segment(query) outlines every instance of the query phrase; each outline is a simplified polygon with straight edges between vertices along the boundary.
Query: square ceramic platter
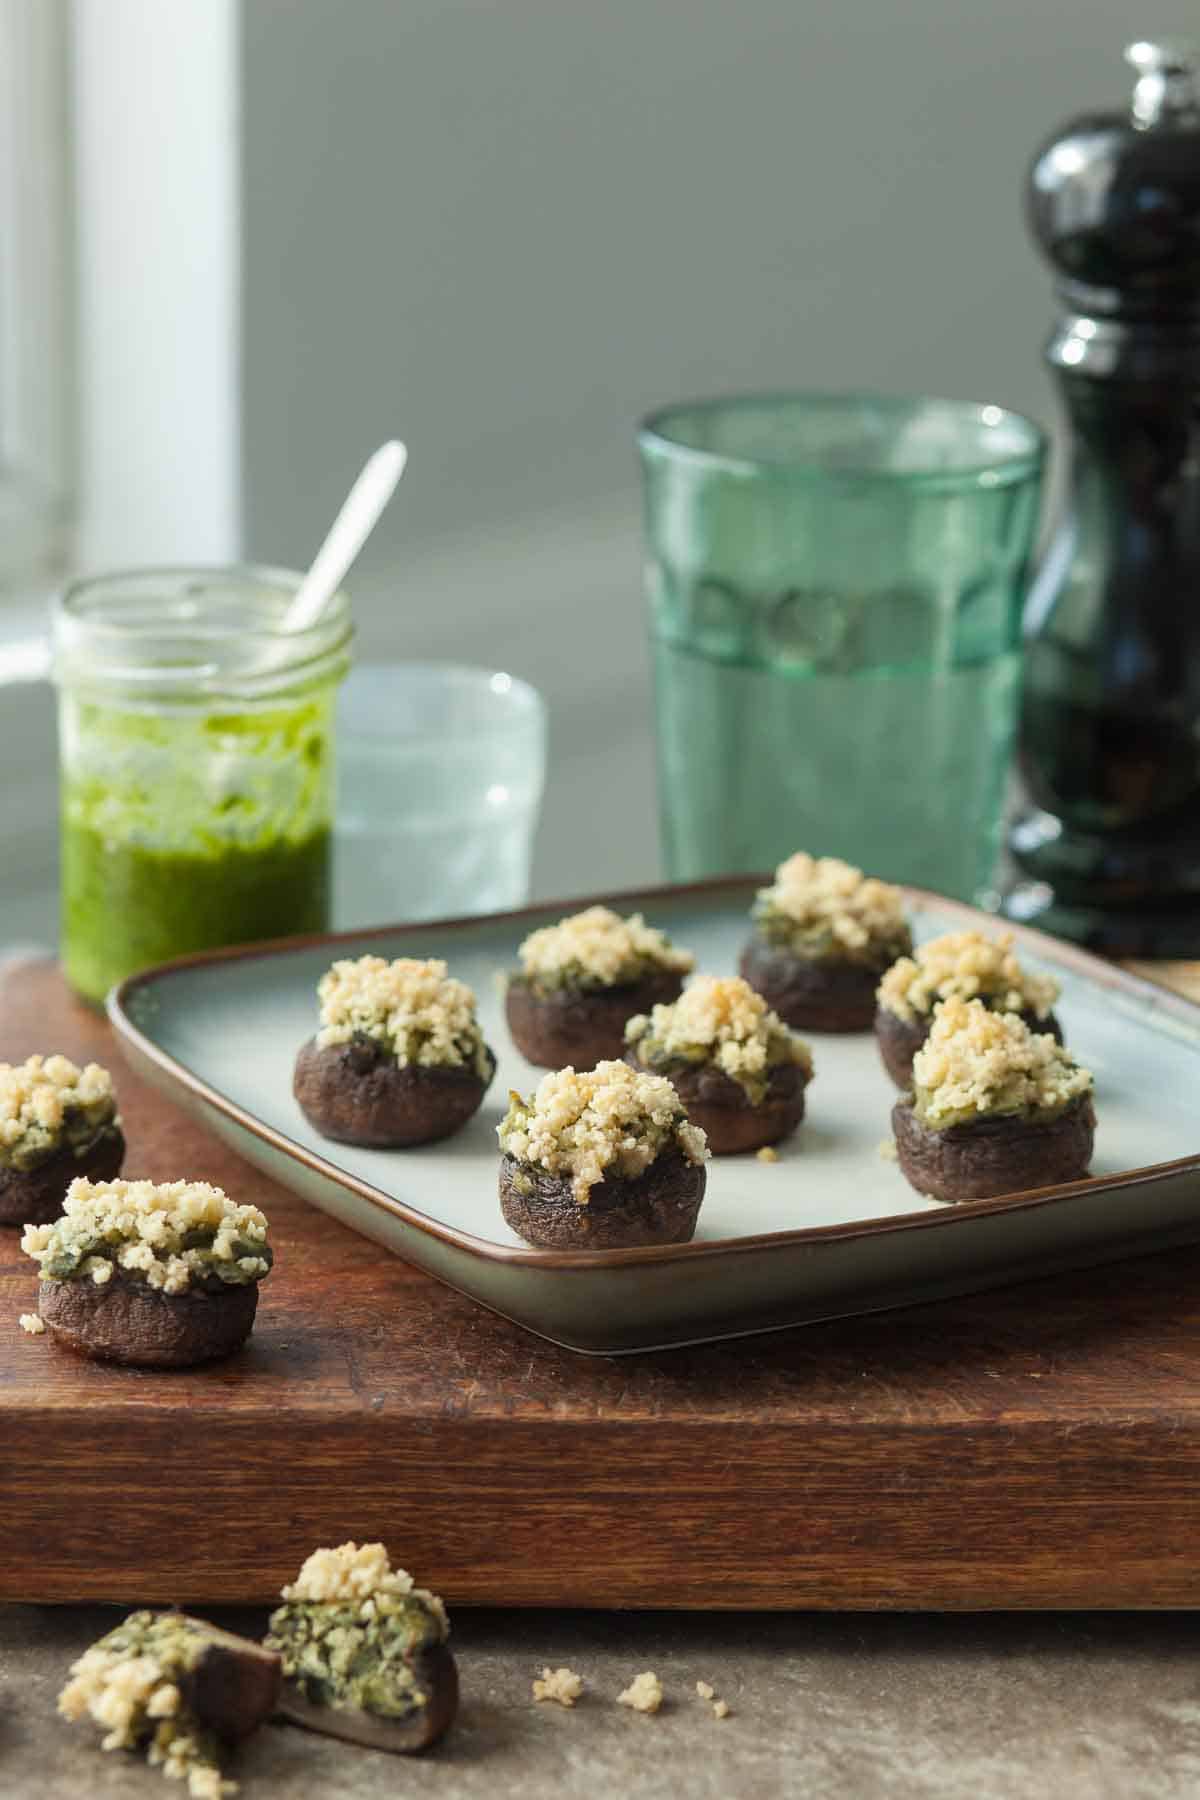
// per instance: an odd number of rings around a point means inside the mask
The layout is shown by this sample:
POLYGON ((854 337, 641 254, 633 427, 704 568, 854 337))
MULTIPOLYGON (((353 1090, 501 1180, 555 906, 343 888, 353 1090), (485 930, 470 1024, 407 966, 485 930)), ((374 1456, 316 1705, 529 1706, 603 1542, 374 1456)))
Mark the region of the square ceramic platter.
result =
MULTIPOLYGON (((1098 1126, 1092 1178, 1057 1188, 954 1207, 921 1199, 880 1151, 895 1093, 882 1070, 871 1035, 811 1035, 816 1067, 805 1120, 774 1165, 742 1157, 713 1160, 695 1241, 688 1245, 594 1252, 543 1251, 527 1247, 506 1227, 498 1207, 496 1130, 511 1087, 528 1093, 542 1074, 515 1053, 503 1021, 502 977, 526 932, 591 902, 578 901, 485 918, 388 928, 209 954, 138 974, 110 997, 109 1014, 137 1070, 254 1164, 338 1220, 530 1330, 577 1351, 612 1354, 706 1341, 973 1291, 1200 1237, 1200 1008, 1040 933, 1017 929, 1021 956, 1061 980, 1060 1016, 1068 1044, 1095 1073, 1098 1126), (316 1027, 316 983, 335 956, 441 957, 476 991, 482 1025, 500 1063, 483 1107, 457 1137, 406 1151, 362 1150, 325 1141, 306 1123, 290 1093, 294 1053, 316 1027)), ((696 954, 698 969, 733 972, 756 882, 748 879, 605 896, 621 912, 639 911, 696 954)), ((974 924, 994 932, 997 921, 968 907, 911 889, 911 915, 917 940, 974 924)))

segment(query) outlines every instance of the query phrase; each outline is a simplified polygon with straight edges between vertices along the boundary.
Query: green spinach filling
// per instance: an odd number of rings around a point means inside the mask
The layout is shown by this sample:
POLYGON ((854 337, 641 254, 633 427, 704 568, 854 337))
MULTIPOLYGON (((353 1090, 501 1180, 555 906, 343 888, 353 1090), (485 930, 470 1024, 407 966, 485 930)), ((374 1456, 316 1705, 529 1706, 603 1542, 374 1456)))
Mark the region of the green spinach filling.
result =
POLYGON ((0 1145, 0 1166, 30 1174, 65 1149, 80 1159, 89 1152, 104 1138, 112 1135, 115 1127, 115 1104, 110 1096, 89 1105, 65 1107, 61 1124, 53 1128, 32 1122, 26 1126, 22 1136, 12 1145, 0 1145))
POLYGON ((849 946, 836 935, 830 922, 801 923, 761 896, 753 904, 752 917, 758 935, 772 947, 783 949, 805 961, 847 962, 882 969, 912 949, 912 938, 907 926, 902 926, 887 939, 869 938, 860 946, 849 946))
MULTIPOLYGON (((264 1241, 238 1237, 233 1240, 231 1259, 215 1254, 213 1248, 216 1228, 187 1232, 170 1254, 193 1253, 189 1259, 192 1274, 189 1285, 202 1287, 215 1282, 227 1286, 236 1286, 263 1279, 267 1271, 246 1269, 241 1266, 240 1258, 261 1259, 270 1270, 274 1253, 264 1241)), ((143 1277, 142 1269, 119 1264, 119 1251, 132 1240, 116 1232, 87 1231, 74 1236, 56 1228, 45 1253, 39 1258, 41 1278, 53 1280, 68 1280, 90 1275, 89 1260, 94 1257, 117 1261, 125 1275, 135 1278, 143 1277)))
POLYGON ((536 997, 545 998, 563 993, 585 994, 607 992, 615 988, 637 985, 649 978, 672 972, 659 957, 633 955, 623 961, 612 978, 606 980, 576 961, 569 960, 552 970, 540 971, 537 975, 517 974, 510 979, 529 988, 536 997))
POLYGON ((988 1094, 985 1108, 972 1104, 950 1109, 937 1097, 941 1090, 931 1090, 913 1082, 913 1113, 928 1130, 940 1131, 1002 1118, 1019 1119, 1030 1125, 1046 1124, 1060 1117, 1070 1107, 1078 1104, 1081 1096, 1076 1092, 1052 1104, 1036 1104, 1029 1101, 1027 1080, 1016 1075, 1011 1082, 998 1087, 988 1094))
POLYGON ((421 1653, 445 1641, 444 1624, 427 1602, 414 1593, 405 1595, 377 1592, 368 1601, 289 1602, 272 1613, 265 1645, 281 1654, 285 1678, 295 1682, 309 1702, 342 1710, 361 1710, 386 1719, 403 1719, 430 1704, 431 1692, 420 1670, 421 1653))

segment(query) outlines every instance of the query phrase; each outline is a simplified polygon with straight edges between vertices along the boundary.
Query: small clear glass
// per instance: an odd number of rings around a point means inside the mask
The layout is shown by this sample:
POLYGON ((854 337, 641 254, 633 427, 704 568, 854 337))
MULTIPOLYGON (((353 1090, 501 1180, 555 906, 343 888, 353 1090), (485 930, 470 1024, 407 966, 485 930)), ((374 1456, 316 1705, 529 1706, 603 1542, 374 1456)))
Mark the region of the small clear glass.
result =
POLYGON ((335 836, 334 918, 339 929, 489 912, 521 905, 528 897, 531 852, 545 779, 546 721, 543 700, 533 687, 508 673, 451 664, 414 663, 356 667, 343 689, 339 704, 338 797, 335 836))
POLYGON ((665 864, 674 879, 768 869, 797 848, 844 858, 881 876, 969 899, 986 891, 997 856, 1018 689, 1020 614, 1038 512, 1045 442, 1037 425, 997 406, 870 395, 795 394, 700 402, 659 411, 641 429, 650 624, 655 664, 661 822, 665 864))
POLYGON ((352 629, 347 599, 340 593, 321 622, 305 632, 284 633, 281 622, 301 577, 257 567, 144 569, 75 583, 59 598, 53 620, 54 673, 59 692, 62 960, 67 980, 86 999, 99 1003, 112 985, 141 968, 186 952, 321 929, 329 925, 335 695, 348 666, 352 629))

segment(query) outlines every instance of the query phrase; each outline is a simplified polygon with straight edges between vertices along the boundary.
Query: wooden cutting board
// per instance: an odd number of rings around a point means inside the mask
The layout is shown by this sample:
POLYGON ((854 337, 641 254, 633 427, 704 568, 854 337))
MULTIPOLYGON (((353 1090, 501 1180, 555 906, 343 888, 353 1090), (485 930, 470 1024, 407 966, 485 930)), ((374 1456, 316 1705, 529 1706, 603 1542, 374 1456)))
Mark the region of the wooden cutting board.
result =
POLYGON ((108 1063, 118 1083, 134 1177, 208 1179, 267 1211, 277 1258, 248 1347, 229 1362, 186 1373, 131 1371, 90 1363, 16 1325, 36 1297, 36 1268, 0 1229, 0 1513, 6 1529, 0 1600, 267 1603, 316 1544, 382 1538, 397 1559, 454 1603, 600 1606, 894 1608, 1200 1606, 1200 1247, 980 1296, 705 1348, 616 1359, 588 1359, 551 1347, 384 1254, 251 1169, 127 1072, 104 1021, 69 998, 52 963, 26 960, 0 971, 0 1060, 51 1050, 108 1063))

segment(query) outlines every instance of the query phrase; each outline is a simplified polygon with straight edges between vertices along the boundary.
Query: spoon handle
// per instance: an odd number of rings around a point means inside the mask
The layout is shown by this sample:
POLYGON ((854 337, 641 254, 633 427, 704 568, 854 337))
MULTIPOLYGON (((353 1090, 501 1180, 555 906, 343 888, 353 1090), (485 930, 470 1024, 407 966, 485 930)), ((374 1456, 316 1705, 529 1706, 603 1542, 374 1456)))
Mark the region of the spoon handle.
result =
POLYGON ((407 447, 397 439, 385 443, 368 460, 351 489, 283 619, 281 629, 286 632, 304 631, 317 623, 373 529, 397 485, 407 461, 407 447))

